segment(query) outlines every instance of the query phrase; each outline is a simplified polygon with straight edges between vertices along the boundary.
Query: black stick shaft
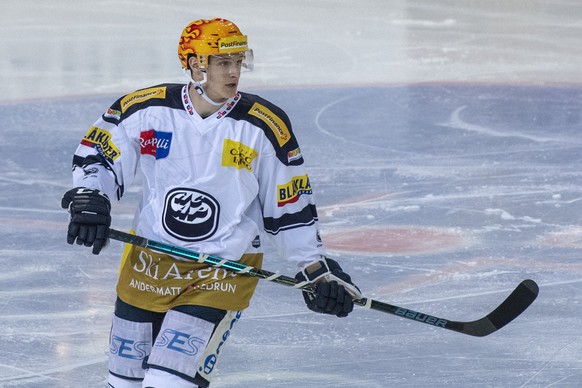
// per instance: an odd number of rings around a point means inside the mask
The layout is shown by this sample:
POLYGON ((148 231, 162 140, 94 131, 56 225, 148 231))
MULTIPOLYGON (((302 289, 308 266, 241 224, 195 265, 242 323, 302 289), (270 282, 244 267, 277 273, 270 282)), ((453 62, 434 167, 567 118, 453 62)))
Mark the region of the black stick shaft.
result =
MULTIPOLYGON (((521 282, 515 290, 496 309, 486 316, 475 321, 465 322, 454 321, 411 310, 406 308, 367 298, 355 299, 354 303, 363 307, 382 312, 464 334, 481 337, 493 333, 520 315, 536 299, 539 290, 537 285, 532 279, 521 282)), ((156 251, 177 256, 202 263, 224 268, 243 274, 256 277, 276 283, 300 289, 309 292, 314 292, 313 286, 307 282, 301 282, 294 278, 250 266, 234 261, 227 260, 214 256, 192 251, 110 228, 109 238, 156 251)))

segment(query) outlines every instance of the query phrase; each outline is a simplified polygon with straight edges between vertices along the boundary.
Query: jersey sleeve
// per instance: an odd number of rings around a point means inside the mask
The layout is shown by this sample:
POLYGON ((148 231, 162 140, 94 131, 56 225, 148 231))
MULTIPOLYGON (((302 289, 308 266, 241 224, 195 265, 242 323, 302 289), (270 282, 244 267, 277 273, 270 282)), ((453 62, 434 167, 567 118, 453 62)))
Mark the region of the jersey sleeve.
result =
POLYGON ((104 192, 111 198, 120 199, 123 195, 125 187, 130 184, 135 176, 139 153, 138 143, 131 141, 126 131, 121 108, 122 97, 112 105, 91 127, 81 141, 74 154, 72 167, 73 173, 73 185, 98 189, 104 192))
POLYGON ((267 140, 264 152, 258 171, 259 189, 259 195, 263 212, 264 231, 272 237, 282 256, 298 265, 315 260, 326 253, 319 234, 319 221, 313 191, 296 137, 293 133, 290 121, 284 111, 273 105, 263 102, 266 104, 255 103, 248 112, 256 118, 255 124, 262 126, 267 140))

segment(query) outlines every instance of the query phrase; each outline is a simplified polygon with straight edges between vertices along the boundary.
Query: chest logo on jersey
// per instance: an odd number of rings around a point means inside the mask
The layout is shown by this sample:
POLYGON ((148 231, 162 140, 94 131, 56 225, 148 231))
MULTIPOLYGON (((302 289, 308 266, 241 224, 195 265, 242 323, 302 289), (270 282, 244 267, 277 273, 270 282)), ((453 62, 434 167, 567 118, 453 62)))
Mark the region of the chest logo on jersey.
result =
POLYGON ((275 135, 278 143, 281 147, 289 141, 291 137, 289 130, 284 122, 274 113, 266 107, 258 103, 254 103, 248 113, 251 115, 256 117, 265 122, 275 135))
POLYGON ((162 222, 165 231, 170 235, 183 241, 194 242, 206 240, 215 234, 218 227, 220 210, 220 205, 214 197, 205 192, 190 188, 176 188, 166 193, 162 222))
POLYGON ((234 140, 229 139, 225 139, 223 144, 222 161, 222 167, 235 167, 236 169, 240 169, 244 168, 250 172, 252 172, 252 168, 251 164, 258 154, 254 149, 234 140))
POLYGON ((293 203, 297 201, 301 195, 308 194, 312 194, 312 190, 311 188, 309 179, 307 175, 297 176, 293 177, 290 181, 283 185, 277 185, 278 201, 278 207, 281 207, 289 203, 293 203))
POLYGON ((140 153, 143 155, 151 155, 155 157, 155 159, 161 159, 166 158, 169 154, 170 147, 172 139, 172 133, 168 132, 154 131, 156 130, 151 129, 140 134, 140 153))
POLYGON ((99 154, 106 158, 110 163, 117 159, 120 155, 120 151, 111 140, 111 133, 101 128, 92 126, 80 143, 86 146, 95 148, 99 154))

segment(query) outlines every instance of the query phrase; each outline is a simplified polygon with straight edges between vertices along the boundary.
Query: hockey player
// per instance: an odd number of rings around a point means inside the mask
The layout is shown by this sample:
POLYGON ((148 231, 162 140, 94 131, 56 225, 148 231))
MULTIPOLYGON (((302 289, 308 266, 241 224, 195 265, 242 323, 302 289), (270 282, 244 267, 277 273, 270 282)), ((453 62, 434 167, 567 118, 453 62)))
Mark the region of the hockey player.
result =
MULTIPOLYGON (((106 245, 111 219, 110 199, 120 200, 140 168, 143 179, 143 194, 134 219, 133 231, 145 237, 259 267, 262 261, 261 238, 265 233, 271 236, 284 257, 299 266, 298 278, 316 283, 316 294, 303 294, 308 307, 313 311, 345 317, 353 310, 353 298, 362 297, 337 262, 325 257, 325 250, 318 233, 318 220, 310 182, 304 167, 304 161, 287 116, 283 110, 260 97, 237 91, 241 70, 251 70, 253 57, 245 35, 230 21, 217 19, 192 21, 183 31, 178 46, 179 60, 190 79, 187 84, 162 84, 133 92, 117 100, 88 131, 75 152, 73 160, 73 188, 64 194, 62 204, 70 213, 67 242, 91 247, 95 255, 106 245)), ((109 386, 117 388, 144 387, 208 387, 218 358, 231 331, 254 293, 257 279, 128 244, 122 257, 110 338, 109 367, 109 386)))

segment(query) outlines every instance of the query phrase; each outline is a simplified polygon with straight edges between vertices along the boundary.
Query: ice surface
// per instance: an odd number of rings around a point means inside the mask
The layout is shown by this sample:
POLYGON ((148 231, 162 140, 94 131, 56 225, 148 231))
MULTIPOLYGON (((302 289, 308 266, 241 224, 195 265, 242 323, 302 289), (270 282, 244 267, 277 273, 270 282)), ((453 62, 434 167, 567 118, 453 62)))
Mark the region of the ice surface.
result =
MULTIPOLYGON (((490 337, 475 338, 360 308, 345 320, 314 314, 305 309, 300 294, 277 284, 261 283, 250 307, 236 327, 218 367, 215 387, 582 387, 582 264, 579 259, 582 247, 582 163, 581 4, 574 1, 353 1, 231 1, 217 2, 95 1, 91 2, 10 0, 2 2, 0 33, 0 225, 0 387, 105 387, 108 334, 121 244, 114 242, 100 257, 65 243, 66 215, 59 207, 60 197, 70 186, 70 158, 82 135, 107 106, 121 94, 156 83, 183 81, 175 51, 179 31, 193 18, 221 16, 235 20, 248 36, 256 58, 256 72, 245 75, 241 89, 258 93, 284 108, 292 119, 317 196, 324 240, 367 296, 453 320, 474 320, 492 311, 521 280, 532 277, 540 286, 540 297, 521 317, 490 337)), ((139 192, 136 186, 114 208, 114 227, 128 229, 139 192)), ((292 275, 295 269, 270 252, 264 268, 292 275)))

